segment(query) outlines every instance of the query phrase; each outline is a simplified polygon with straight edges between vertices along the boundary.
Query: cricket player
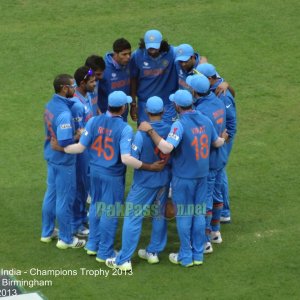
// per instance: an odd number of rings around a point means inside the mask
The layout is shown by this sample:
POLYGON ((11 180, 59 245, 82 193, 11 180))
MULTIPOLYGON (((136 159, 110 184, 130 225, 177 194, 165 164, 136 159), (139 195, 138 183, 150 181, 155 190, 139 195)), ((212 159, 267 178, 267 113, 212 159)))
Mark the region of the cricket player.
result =
POLYGON ((133 68, 131 82, 131 95, 135 104, 138 98, 138 124, 145 120, 149 120, 145 109, 147 99, 153 96, 158 96, 164 100, 164 110, 163 119, 170 124, 176 119, 176 112, 169 99, 169 95, 177 90, 177 76, 174 63, 175 57, 174 48, 162 39, 162 34, 157 30, 150 30, 145 33, 144 39, 141 39, 140 46, 132 55, 132 62, 133 68))
POLYGON ((215 147, 221 147, 226 139, 219 137, 210 120, 199 112, 195 111, 192 107, 193 99, 191 93, 186 90, 179 90, 174 94, 170 95, 170 99, 175 105, 176 110, 179 114, 179 119, 174 122, 166 140, 161 138, 153 127, 149 123, 145 122, 141 123, 139 129, 147 132, 150 136, 157 147, 165 154, 172 152, 172 176, 173 200, 176 205, 177 210, 176 221, 180 242, 180 246, 179 253, 170 253, 169 260, 173 263, 188 267, 195 265, 201 265, 203 262, 203 251, 205 239, 205 206, 207 191, 207 177, 209 170, 209 158, 211 145, 215 147), (193 207, 192 211, 188 210, 188 207, 193 207))
MULTIPOLYGON (((237 124, 236 107, 235 103, 234 98, 229 90, 224 94, 220 94, 219 98, 224 102, 226 110, 226 127, 229 139, 226 144, 227 158, 227 163, 229 158, 232 148, 237 130, 237 124)), ((223 205, 223 209, 221 215, 221 223, 230 223, 231 219, 229 203, 229 199, 228 179, 226 171, 226 168, 223 168, 222 175, 222 187, 223 205)), ((210 90, 215 93, 216 89, 222 83, 222 79, 218 77, 218 73, 213 65, 206 63, 198 66, 196 69, 208 78, 210 83, 210 90)), ((215 231, 214 226, 211 230, 215 231)))
POLYGON ((72 217, 72 209, 75 197, 76 185, 75 163, 76 159, 74 156, 52 150, 50 144, 51 137, 57 139, 59 145, 63 147, 73 143, 74 128, 72 119, 71 108, 74 103, 71 99, 75 90, 75 83, 73 77, 67 74, 61 74, 56 77, 53 84, 55 93, 51 100, 46 104, 44 116, 46 137, 44 147, 44 157, 47 162, 47 189, 44 198, 42 212, 42 232, 41 241, 48 243, 55 237, 55 220, 56 218, 59 226, 59 232, 57 246, 60 249, 75 248, 80 248, 85 245, 85 241, 73 236, 71 223, 72 217))
MULTIPOLYGON (((126 95, 130 95, 130 86, 131 66, 130 62, 131 56, 131 44, 127 40, 123 38, 118 38, 113 44, 113 52, 108 52, 105 56, 105 60, 106 68, 104 72, 103 79, 101 79, 98 89, 98 102, 102 113, 107 112, 108 100, 108 96, 111 92, 116 91, 123 91, 126 95)), ((127 123, 128 109, 128 104, 126 110, 123 115, 123 120, 127 123)), ((130 105, 136 105, 131 103, 130 105)))
MULTIPOLYGON (((175 61, 176 70, 178 75, 178 84, 180 89, 187 89, 189 88, 186 82, 187 77, 194 74, 197 67, 204 63, 207 63, 207 58, 203 56, 200 56, 200 54, 195 52, 192 46, 188 44, 182 44, 174 48, 176 56, 175 61)), ((226 93, 227 89, 228 89, 234 93, 234 90, 230 87, 228 83, 222 79, 222 80, 216 89, 215 92, 218 96, 226 93)))
MULTIPOLYGON (((75 128, 75 130, 84 130, 85 127, 88 121, 93 115, 93 111, 91 97, 96 85, 96 79, 93 70, 86 66, 82 66, 75 71, 74 77, 77 85, 73 99, 75 102, 71 109, 75 128)), ((74 234, 80 237, 87 237, 89 232, 88 228, 86 227, 87 219, 87 215, 86 202, 90 188, 89 173, 89 156, 87 152, 78 154, 76 160, 76 197, 73 208, 72 228, 73 234, 74 234)))
POLYGON ((70 145, 63 150, 71 154, 81 153, 87 148, 89 149, 90 161, 91 193, 92 200, 89 217, 90 219, 90 232, 86 249, 89 255, 97 255, 96 260, 104 263, 106 259, 116 256, 113 247, 118 221, 118 215, 111 214, 111 210, 107 209, 99 210, 100 207, 113 208, 121 206, 124 197, 126 165, 134 168, 155 171, 159 171, 163 169, 165 162, 161 160, 150 164, 143 162, 131 156, 131 143, 133 136, 133 130, 127 123, 123 121, 122 115, 126 109, 126 105, 131 103, 132 99, 121 91, 115 91, 110 94, 108 98, 108 111, 104 114, 100 115, 89 120, 86 126, 84 134, 81 137, 78 144, 70 145))
POLYGON ((96 55, 92 55, 88 57, 87 58, 85 62, 85 66, 90 67, 88 68, 92 69, 96 79, 96 86, 93 92, 89 92, 91 101, 91 105, 93 113, 93 116, 95 116, 101 113, 101 112, 98 106, 98 94, 99 82, 103 77, 104 72, 105 68, 105 63, 104 59, 100 56, 96 55))
MULTIPOLYGON (((210 242, 217 243, 221 243, 222 241, 220 230, 220 218, 223 205, 223 201, 221 189, 222 181, 221 179, 222 171, 226 164, 227 160, 227 155, 225 146, 217 148, 212 148, 211 150, 209 162, 209 173, 207 179, 208 185, 208 189, 206 207, 206 238, 205 253, 211 253, 213 250, 210 242), (211 231, 211 223, 214 227, 215 231, 211 231)), ((194 105, 198 111, 199 111, 210 119, 215 129, 220 137, 225 130, 226 118, 226 112, 224 103, 218 99, 216 95, 209 90, 210 86, 209 81, 205 75, 196 75, 188 76, 186 80, 187 84, 193 89, 193 95, 195 99, 197 99, 194 105)))
MULTIPOLYGON (((138 244, 141 232, 143 219, 144 215, 151 214, 153 218, 152 225, 152 233, 150 243, 146 249, 140 249, 138 253, 141 258, 147 260, 151 265, 159 262, 158 254, 164 249, 167 239, 167 223, 164 217, 164 210, 166 202, 170 180, 170 166, 168 163, 165 168, 160 172, 152 172, 143 170, 135 169, 132 186, 127 198, 126 203, 128 209, 124 219, 122 238, 122 246, 121 250, 115 258, 106 259, 106 266, 113 268, 117 268, 126 271, 132 270, 131 262, 131 258, 138 244)), ((150 163, 162 159, 168 162, 170 155, 166 155, 160 152, 148 134, 142 131, 138 131, 135 136, 132 146, 132 155, 138 159, 150 163)), ((161 120, 164 108, 164 104, 161 98, 154 96, 148 99, 146 103, 146 110, 149 117, 151 126, 165 139, 168 135, 171 126, 161 120)))

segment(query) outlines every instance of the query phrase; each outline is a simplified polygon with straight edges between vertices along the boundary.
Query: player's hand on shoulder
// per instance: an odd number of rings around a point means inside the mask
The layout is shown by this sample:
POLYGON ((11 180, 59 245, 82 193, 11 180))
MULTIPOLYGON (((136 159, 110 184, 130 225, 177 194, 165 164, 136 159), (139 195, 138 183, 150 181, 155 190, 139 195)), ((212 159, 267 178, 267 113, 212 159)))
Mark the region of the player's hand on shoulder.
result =
POLYGON ((225 95, 228 88, 229 88, 229 84, 225 81, 223 82, 217 87, 216 91, 216 95, 219 96, 223 93, 225 95))
POLYGON ((138 128, 138 130, 146 132, 152 129, 152 127, 148 122, 144 121, 142 122, 141 122, 138 128))

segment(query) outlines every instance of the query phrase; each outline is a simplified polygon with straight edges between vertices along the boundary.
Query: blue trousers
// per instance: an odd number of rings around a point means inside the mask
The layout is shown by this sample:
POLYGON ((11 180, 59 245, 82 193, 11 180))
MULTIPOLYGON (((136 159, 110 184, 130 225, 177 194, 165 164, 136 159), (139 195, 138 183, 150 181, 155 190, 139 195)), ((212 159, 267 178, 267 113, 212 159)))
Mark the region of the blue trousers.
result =
MULTIPOLYGON (((222 188, 223 204, 223 208, 221 214, 224 217, 230 217, 230 204, 229 189, 227 173, 225 167, 222 172, 222 188)), ((226 143, 226 147, 228 159, 230 155, 234 141, 234 139, 232 139, 227 145, 226 143)))
POLYGON ((116 263, 119 265, 130 260, 138 244, 141 232, 143 219, 145 215, 152 215, 152 231, 150 243, 146 249, 148 252, 157 253, 161 252, 165 247, 167 240, 167 223, 164 217, 164 209, 166 202, 168 193, 169 183, 166 187, 152 188, 144 188, 133 183, 133 184, 127 198, 126 203, 125 215, 122 234, 122 247, 116 259, 116 263))
POLYGON ((99 171, 91 167, 90 173, 91 181, 91 202, 89 218, 90 222, 90 230, 86 248, 93 251, 97 251, 97 257, 101 259, 106 259, 114 256, 114 243, 118 222, 118 216, 115 209, 118 205, 120 207, 123 202, 125 187, 125 180, 124 176, 113 176, 100 174, 99 171))
POLYGON ((73 207, 72 230, 75 235, 79 229, 87 222, 87 217, 86 202, 89 190, 90 190, 89 165, 89 155, 87 151, 77 155, 76 160, 76 195, 73 207))
POLYGON ((51 236, 55 226, 55 219, 57 219, 59 227, 59 238, 66 243, 72 243, 73 240, 71 224, 72 214, 72 208, 75 198, 76 184, 75 165, 68 166, 60 165, 56 165, 48 162, 47 169, 47 189, 44 198, 42 210, 42 237, 46 237, 51 236))
POLYGON ((206 212, 206 242, 210 241, 210 236, 211 230, 216 231, 220 230, 220 220, 221 212, 223 205, 223 200, 221 191, 222 183, 222 172, 223 168, 218 170, 210 170, 207 179, 207 185, 206 212), (213 223, 214 228, 211 227, 213 223))
POLYGON ((195 179, 186 179, 173 176, 172 181, 172 197, 174 204, 175 202, 177 212, 176 217, 177 230, 179 235, 180 242, 180 246, 178 259, 182 265, 187 265, 196 260, 199 261, 203 261, 203 254, 205 239, 205 207, 207 192, 207 179, 206 177, 195 179), (194 208, 194 212, 189 208, 194 208), (200 206, 201 210, 198 210, 200 206))

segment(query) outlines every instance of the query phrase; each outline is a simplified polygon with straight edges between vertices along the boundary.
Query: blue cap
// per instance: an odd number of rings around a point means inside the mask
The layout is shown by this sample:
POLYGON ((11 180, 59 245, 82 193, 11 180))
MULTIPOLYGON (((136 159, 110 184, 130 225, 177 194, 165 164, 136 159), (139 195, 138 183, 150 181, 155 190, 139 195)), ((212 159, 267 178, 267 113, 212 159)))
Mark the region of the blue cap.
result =
POLYGON ((206 93, 209 89, 210 87, 210 83, 207 77, 201 74, 197 74, 195 75, 191 75, 186 78, 186 83, 194 90, 198 93, 202 94, 206 93))
POLYGON ((110 93, 108 97, 108 105, 112 107, 120 107, 128 103, 130 103, 132 102, 132 98, 131 97, 126 95, 123 91, 115 91, 111 93, 110 93))
POLYGON ((188 61, 194 54, 194 50, 191 45, 187 44, 182 44, 176 47, 175 48, 175 52, 176 56, 175 61, 188 61))
POLYGON ((146 108, 149 113, 153 113, 154 114, 163 112, 164 106, 163 100, 159 97, 158 96, 154 96, 149 98, 148 99, 146 103, 146 108))
POLYGON ((215 67, 211 64, 207 63, 202 63, 204 64, 199 64, 196 69, 199 72, 207 77, 211 77, 217 74, 215 67))
POLYGON ((162 38, 162 34, 157 30, 150 30, 146 32, 144 36, 144 40, 146 49, 152 48, 157 49, 159 49, 161 44, 162 38))
POLYGON ((192 95, 189 91, 179 89, 181 90, 177 90, 174 94, 171 94, 169 98, 170 100, 170 101, 174 102, 178 105, 183 107, 187 107, 193 104, 193 99, 192 95))

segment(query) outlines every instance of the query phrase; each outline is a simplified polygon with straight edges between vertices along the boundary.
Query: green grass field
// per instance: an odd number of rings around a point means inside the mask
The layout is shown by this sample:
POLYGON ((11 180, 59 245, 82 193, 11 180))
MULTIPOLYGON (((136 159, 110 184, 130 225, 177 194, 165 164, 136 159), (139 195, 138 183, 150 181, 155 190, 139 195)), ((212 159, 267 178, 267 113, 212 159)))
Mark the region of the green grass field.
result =
MULTIPOLYGON (((153 28, 159 29, 171 44, 189 43, 217 67, 218 71, 235 88, 239 124, 238 133, 228 169, 230 179, 233 223, 222 227, 224 244, 215 246, 214 253, 206 258, 204 266, 187 269, 169 264, 168 253, 176 251, 179 245, 174 221, 169 222, 169 242, 159 265, 152 266, 134 256, 133 261, 133 276, 112 276, 112 270, 107 278, 78 275, 55 277, 22 275, 18 279, 53 280, 53 287, 26 288, 27 292, 40 290, 48 299, 279 299, 300 299, 298 283, 300 278, 299 173, 300 162, 299 139, 299 128, 300 104, 299 100, 300 52, 300 4, 297 0, 281 1, 277 0, 179 1, 126 1, 108 0, 72 1, 0 0, 0 32, 1 148, 1 203, 0 268, 27 271, 32 268, 74 270, 80 271, 80 267, 91 270, 108 269, 80 250, 59 251, 54 244, 46 245, 39 243, 42 201, 46 186, 46 165, 43 159, 43 107, 53 94, 52 82, 55 75, 66 72, 73 74, 76 68, 82 65, 89 54, 96 53, 103 55, 111 48, 113 41, 122 36, 129 39, 134 49, 146 30, 153 28)), ((140 246, 145 245, 149 239, 150 221, 145 220, 140 246)), ((120 232, 115 243, 120 247, 120 232)), ((131 171, 127 181, 131 181, 131 171)))

